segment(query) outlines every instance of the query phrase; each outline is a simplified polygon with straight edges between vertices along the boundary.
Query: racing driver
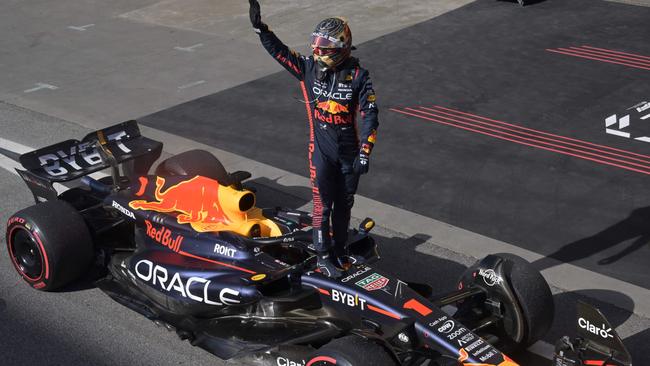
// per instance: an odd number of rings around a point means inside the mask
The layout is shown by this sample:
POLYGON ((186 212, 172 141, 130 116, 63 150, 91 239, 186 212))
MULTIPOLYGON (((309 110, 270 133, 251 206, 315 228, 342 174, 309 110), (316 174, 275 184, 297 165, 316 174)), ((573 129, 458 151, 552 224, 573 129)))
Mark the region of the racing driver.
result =
POLYGON ((358 59, 351 57, 352 43, 351 31, 345 19, 337 17, 325 19, 318 24, 311 36, 310 44, 314 54, 310 56, 302 56, 286 47, 261 19, 260 5, 257 0, 249 0, 251 22, 265 49, 290 73, 300 81, 310 128, 309 153, 309 165, 313 196, 313 239, 315 248, 318 253, 318 268, 322 273, 331 277, 339 277, 345 264, 355 260, 345 254, 351 210, 360 175, 368 172, 370 154, 374 146, 378 124, 378 112, 375 95, 368 71, 360 66, 358 59), (360 130, 356 127, 357 111, 360 115, 360 130))

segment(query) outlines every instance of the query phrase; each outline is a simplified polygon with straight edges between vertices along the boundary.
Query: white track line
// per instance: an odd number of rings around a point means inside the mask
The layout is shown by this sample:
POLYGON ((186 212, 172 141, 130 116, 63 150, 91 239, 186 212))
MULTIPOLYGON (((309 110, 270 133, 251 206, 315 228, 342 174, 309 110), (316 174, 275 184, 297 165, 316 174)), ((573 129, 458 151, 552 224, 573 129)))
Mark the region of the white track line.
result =
POLYGON ((29 147, 0 137, 0 148, 17 153, 18 154, 23 154, 33 150, 33 149, 29 147))
POLYGON ((14 170, 17 168, 22 168, 22 166, 17 162, 1 154, 0 155, 0 166, 10 172, 14 174, 18 175, 16 171, 14 170))

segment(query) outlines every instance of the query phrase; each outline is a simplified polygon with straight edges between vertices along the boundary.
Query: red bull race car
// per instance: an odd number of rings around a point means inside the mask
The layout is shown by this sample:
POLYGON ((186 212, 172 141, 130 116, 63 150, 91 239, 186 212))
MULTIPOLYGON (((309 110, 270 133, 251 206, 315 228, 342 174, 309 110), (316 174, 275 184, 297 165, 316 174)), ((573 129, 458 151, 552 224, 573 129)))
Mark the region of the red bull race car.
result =
POLYGON ((406 281, 371 266, 379 258, 377 245, 369 233, 375 223, 368 218, 352 233, 347 249, 364 263, 350 266, 342 278, 328 278, 315 270, 315 254, 311 241, 311 215, 292 209, 255 207, 255 193, 242 183, 251 176, 245 172, 228 173, 217 159, 207 151, 193 150, 165 159, 149 174, 150 169, 161 154, 162 143, 141 136, 137 123, 133 120, 91 133, 80 141, 69 140, 22 155, 18 171, 38 203, 14 214, 8 221, 6 239, 8 251, 17 272, 33 289, 55 291, 99 269, 95 284, 118 302, 177 333, 179 337, 224 359, 238 360, 251 365, 490 365, 509 366, 518 365, 503 352, 516 351, 540 339, 550 327, 553 311, 551 291, 542 276, 521 258, 506 254, 489 255, 467 270, 452 293, 433 295, 430 286, 406 281), (109 168, 111 175, 96 180, 88 175, 109 168), (52 184, 65 183, 70 188, 59 194, 52 184))

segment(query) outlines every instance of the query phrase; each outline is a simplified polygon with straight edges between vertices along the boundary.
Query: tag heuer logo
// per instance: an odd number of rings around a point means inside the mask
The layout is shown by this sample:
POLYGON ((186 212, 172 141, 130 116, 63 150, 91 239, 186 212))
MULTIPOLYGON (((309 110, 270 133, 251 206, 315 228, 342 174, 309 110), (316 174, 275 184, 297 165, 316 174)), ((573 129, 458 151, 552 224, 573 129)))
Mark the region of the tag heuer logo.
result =
POLYGON ((378 274, 374 273, 369 276, 357 282, 356 281, 356 285, 363 288, 368 291, 372 291, 381 289, 385 287, 390 280, 378 274))

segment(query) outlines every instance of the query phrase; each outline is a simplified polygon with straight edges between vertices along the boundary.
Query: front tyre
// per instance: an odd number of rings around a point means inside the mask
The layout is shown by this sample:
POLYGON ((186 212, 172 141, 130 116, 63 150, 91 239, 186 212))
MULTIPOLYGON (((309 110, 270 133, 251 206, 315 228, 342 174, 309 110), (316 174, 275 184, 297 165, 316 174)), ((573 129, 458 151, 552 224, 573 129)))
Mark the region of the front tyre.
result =
POLYGON ((509 351, 523 349, 539 340, 546 334, 553 322, 554 310, 554 303, 551 291, 544 277, 525 259, 509 253, 489 255, 466 270, 459 281, 459 289, 476 286, 485 291, 485 296, 476 298, 470 301, 463 301, 458 304, 458 316, 467 316, 478 324, 487 317, 491 316, 500 319, 492 333, 486 328, 490 334, 498 335, 499 341, 497 347, 502 350, 509 351))
POLYGON ((522 311, 525 322, 526 335, 524 339, 521 343, 521 346, 528 346, 543 338, 550 328, 552 324, 554 316, 554 302, 552 293, 548 284, 539 271, 534 268, 527 260, 513 254, 507 253, 499 253, 495 255, 511 263, 506 268, 506 275, 511 285, 522 311))
POLYGON ((58 200, 54 200, 31 206, 16 213, 8 221, 6 236, 8 254, 16 270, 29 285, 36 289, 44 291, 51 291, 66 285, 80 277, 89 267, 93 260, 94 250, 91 235, 83 219, 76 209, 66 202, 58 200))
POLYGON ((371 340, 354 335, 339 338, 334 340, 317 350, 309 359, 305 366, 329 366, 333 365, 342 366, 364 366, 368 365, 379 366, 396 366, 398 364, 387 350, 382 346, 371 340))

